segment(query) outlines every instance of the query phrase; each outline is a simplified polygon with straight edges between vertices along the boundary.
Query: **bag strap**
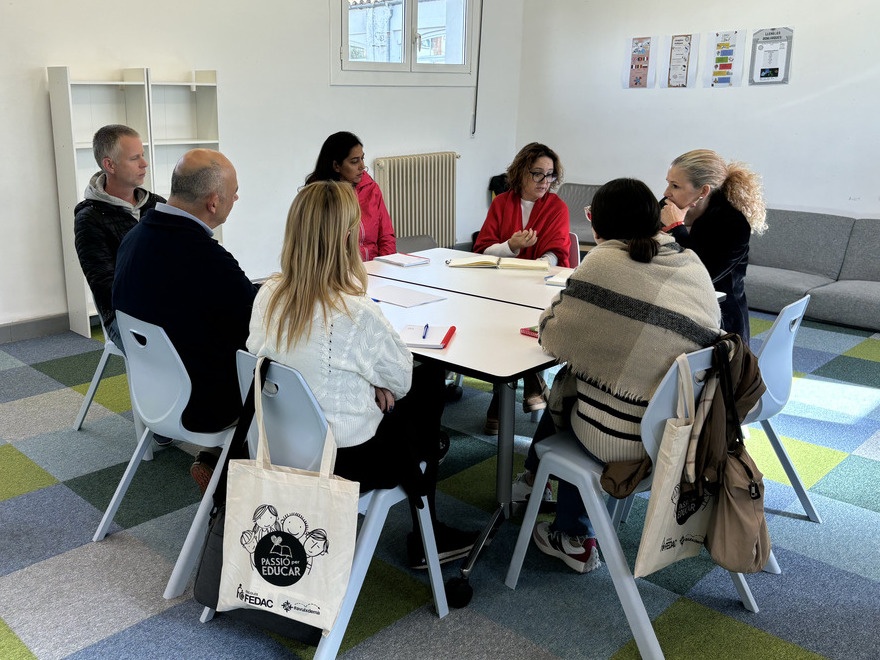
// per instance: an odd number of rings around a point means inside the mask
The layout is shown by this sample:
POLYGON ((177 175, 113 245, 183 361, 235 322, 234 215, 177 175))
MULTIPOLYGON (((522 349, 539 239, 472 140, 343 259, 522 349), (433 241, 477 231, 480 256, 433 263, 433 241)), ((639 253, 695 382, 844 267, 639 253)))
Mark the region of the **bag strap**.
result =
MULTIPOLYGON (((256 456, 256 465, 264 469, 269 469, 271 465, 271 459, 269 451, 269 445, 264 423, 262 401, 262 387, 270 359, 265 357, 259 357, 256 368, 260 371, 261 378, 256 380, 254 386, 254 416, 258 432, 258 440, 256 456)), ((328 482, 335 466, 337 446, 331 429, 328 423, 325 436, 320 469, 320 474, 322 481, 328 482)))
POLYGON ((728 454, 739 455, 744 447, 744 438, 740 422, 737 415, 732 381, 731 370, 728 353, 730 342, 726 340, 720 340, 713 348, 713 358, 718 369, 719 381, 725 406, 728 446, 728 454))
MULTIPOLYGON (((225 504, 228 467, 229 459, 246 458, 250 455, 247 448, 247 438, 250 427, 255 414, 255 378, 253 378, 244 401, 241 412, 224 463, 216 466, 214 470, 221 469, 221 475, 213 497, 214 506, 211 513, 212 518, 219 508, 225 504)), ((258 363, 256 373, 260 374, 260 381, 264 381, 271 361, 267 358, 263 364, 258 363)))
POLYGON ((678 390, 677 413, 677 419, 683 419, 693 418, 695 412, 695 399, 692 375, 689 362, 685 353, 683 353, 676 358, 679 374, 678 390))

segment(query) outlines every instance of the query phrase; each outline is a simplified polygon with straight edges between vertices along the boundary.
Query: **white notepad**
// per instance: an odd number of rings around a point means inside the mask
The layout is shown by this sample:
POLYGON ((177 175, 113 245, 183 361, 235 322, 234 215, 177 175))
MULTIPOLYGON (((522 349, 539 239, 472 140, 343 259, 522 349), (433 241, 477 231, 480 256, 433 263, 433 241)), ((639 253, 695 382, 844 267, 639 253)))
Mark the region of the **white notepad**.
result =
POLYGON ((447 299, 445 297, 427 293, 421 290, 411 289, 390 285, 371 291, 370 295, 373 299, 384 302, 407 308, 447 299))
POLYGON ((392 264, 403 267, 408 267, 420 265, 429 264, 431 260, 427 257, 403 253, 396 253, 393 254, 375 257, 374 260, 392 264))

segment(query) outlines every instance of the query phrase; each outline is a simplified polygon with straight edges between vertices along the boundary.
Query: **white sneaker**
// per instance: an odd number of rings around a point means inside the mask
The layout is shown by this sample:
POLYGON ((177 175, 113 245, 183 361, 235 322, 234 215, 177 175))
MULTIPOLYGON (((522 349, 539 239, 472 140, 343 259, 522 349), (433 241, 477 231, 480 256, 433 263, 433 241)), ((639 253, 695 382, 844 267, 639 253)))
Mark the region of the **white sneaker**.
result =
MULTIPOLYGON (((513 481, 511 502, 523 502, 529 499, 534 486, 529 485, 526 480, 526 473, 524 472, 517 475, 513 481)), ((543 499, 544 502, 553 502, 553 492, 548 482, 544 488, 543 499)))
POLYGON ((562 559, 565 564, 577 572, 583 574, 601 567, 596 539, 591 537, 578 537, 570 536, 560 531, 551 531, 549 522, 540 522, 535 527, 532 534, 537 547, 545 554, 562 559))

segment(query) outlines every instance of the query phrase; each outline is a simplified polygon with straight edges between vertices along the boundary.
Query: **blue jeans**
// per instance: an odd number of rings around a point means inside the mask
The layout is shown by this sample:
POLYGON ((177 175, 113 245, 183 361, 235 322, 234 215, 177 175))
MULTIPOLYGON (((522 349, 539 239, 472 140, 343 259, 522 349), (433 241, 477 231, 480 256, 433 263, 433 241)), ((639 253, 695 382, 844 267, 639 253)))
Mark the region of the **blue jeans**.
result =
MULTIPOLYGON (((560 531, 570 536, 595 536, 593 529, 577 487, 562 480, 558 480, 557 503, 556 517, 550 527, 552 531, 560 531)), ((537 470, 539 461, 534 445, 557 432, 550 413, 549 409, 545 409, 537 428, 525 462, 525 468, 534 474, 537 470)), ((563 414, 566 419, 576 399, 573 398, 564 402, 563 414)), ((589 456, 594 460, 598 460, 578 441, 578 445, 589 456)), ((543 489, 543 485, 535 484, 539 491, 543 489)))
POLYGON ((121 336, 118 327, 117 319, 114 317, 110 324, 104 328, 107 338, 109 338, 124 355, 125 352, 121 336))

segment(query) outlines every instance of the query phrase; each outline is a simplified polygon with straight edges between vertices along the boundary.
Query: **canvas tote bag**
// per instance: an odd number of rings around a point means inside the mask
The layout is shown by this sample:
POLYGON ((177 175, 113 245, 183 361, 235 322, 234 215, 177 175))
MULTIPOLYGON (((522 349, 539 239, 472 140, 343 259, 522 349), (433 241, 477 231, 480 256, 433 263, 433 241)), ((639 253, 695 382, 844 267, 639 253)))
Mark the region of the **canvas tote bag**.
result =
POLYGON ((699 430, 694 417, 695 405, 692 376, 686 354, 682 354, 676 360, 679 372, 679 386, 676 418, 667 420, 658 453, 654 478, 641 539, 634 569, 634 577, 644 577, 681 559, 697 555, 703 545, 714 499, 707 493, 688 488, 683 478, 690 445, 698 440, 699 430))
POLYGON ((355 547, 359 484, 333 475, 337 447, 328 426, 319 473, 271 464, 263 417, 261 379, 255 379, 255 418, 259 434, 256 460, 231 460, 229 464, 222 567, 217 611, 245 608, 267 611, 320 628, 327 634, 334 624, 348 585, 355 547))

